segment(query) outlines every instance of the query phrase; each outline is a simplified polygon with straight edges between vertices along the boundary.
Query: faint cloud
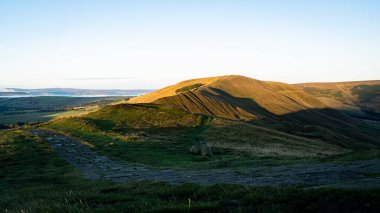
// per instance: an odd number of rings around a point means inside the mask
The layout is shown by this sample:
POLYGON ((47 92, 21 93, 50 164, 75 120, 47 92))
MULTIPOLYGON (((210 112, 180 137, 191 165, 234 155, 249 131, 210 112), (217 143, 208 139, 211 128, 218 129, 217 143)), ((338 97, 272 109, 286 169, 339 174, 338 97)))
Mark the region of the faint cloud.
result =
POLYGON ((67 80, 84 81, 101 80, 130 80, 135 78, 127 77, 92 77, 90 78, 67 78, 63 80, 67 80))

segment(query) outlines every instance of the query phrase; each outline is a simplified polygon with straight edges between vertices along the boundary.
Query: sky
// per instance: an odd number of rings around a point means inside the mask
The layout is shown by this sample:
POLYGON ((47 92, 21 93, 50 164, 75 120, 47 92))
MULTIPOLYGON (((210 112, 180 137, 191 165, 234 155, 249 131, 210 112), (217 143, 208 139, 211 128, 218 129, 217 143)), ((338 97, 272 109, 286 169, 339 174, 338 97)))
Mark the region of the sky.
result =
POLYGON ((0 88, 16 87, 23 88, 45 88, 50 87, 108 89, 154 89, 169 85, 185 79, 233 74, 238 74, 262 80, 278 81, 288 83, 369 80, 380 80, 380 1, 376 0, 245 0, 138 0, 132 1, 120 0, 0 0, 0 88))

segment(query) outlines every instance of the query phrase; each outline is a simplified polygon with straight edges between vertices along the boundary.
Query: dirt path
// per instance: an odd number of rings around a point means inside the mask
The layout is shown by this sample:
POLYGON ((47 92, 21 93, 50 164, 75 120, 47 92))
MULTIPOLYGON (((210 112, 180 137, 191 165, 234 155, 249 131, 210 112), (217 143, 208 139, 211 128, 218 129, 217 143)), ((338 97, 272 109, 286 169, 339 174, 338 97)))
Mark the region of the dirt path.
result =
POLYGON ((374 160, 343 163, 307 164, 302 164, 289 166, 267 167, 257 167, 241 169, 237 170, 227 169, 220 170, 218 169, 202 171, 187 171, 157 170, 151 169, 141 166, 114 161, 93 151, 82 144, 78 140, 56 133, 38 130, 34 130, 32 133, 48 141, 59 153, 64 159, 82 172, 86 179, 101 179, 110 180, 116 182, 124 182, 138 180, 164 181, 173 184, 178 184, 187 182, 201 184, 205 184, 228 183, 263 186, 277 186, 304 185, 305 187, 332 186, 346 188, 361 188, 380 187, 380 160, 374 160))

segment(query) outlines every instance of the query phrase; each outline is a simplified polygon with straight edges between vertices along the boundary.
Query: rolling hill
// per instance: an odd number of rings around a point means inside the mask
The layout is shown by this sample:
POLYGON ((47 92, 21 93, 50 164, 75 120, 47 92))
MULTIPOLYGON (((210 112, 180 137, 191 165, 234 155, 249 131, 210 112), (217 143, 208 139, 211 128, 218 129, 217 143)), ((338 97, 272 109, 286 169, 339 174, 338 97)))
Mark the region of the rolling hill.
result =
POLYGON ((367 81, 345 82, 317 83, 308 83, 298 84, 292 85, 315 97, 330 107, 334 108, 347 110, 354 111, 361 111, 368 113, 380 113, 380 80, 374 81, 367 81))
POLYGON ((234 75, 188 80, 145 95, 130 99, 129 103, 108 105, 88 114, 77 117, 57 119, 47 123, 42 127, 80 139, 83 143, 103 154, 130 162, 148 165, 153 167, 182 169, 187 168, 205 169, 229 166, 243 166, 268 163, 268 157, 273 157, 270 163, 298 162, 309 159, 327 159, 333 156, 349 155, 352 153, 374 151, 380 147, 380 125, 350 115, 348 110, 333 107, 298 86, 277 82, 267 82, 240 76, 234 75), (190 150, 205 150, 204 153, 190 150))
MULTIPOLYGON (((182 109, 194 114, 203 114, 220 118, 238 121, 244 121, 289 133, 316 139, 327 141, 344 146, 378 146, 378 139, 379 135, 376 128, 369 124, 361 120, 348 115, 342 108, 334 107, 329 103, 319 98, 312 93, 306 91, 298 85, 291 85, 283 83, 262 81, 242 76, 231 75, 216 77, 188 80, 139 97, 130 99, 128 103, 152 103, 178 109, 182 109)), ((363 97, 368 93, 362 92, 363 97)))
POLYGON ((219 77, 196 79, 182 82, 146 95, 130 99, 128 103, 155 103, 184 109, 193 113, 206 114, 236 120, 253 120, 259 117, 267 117, 272 114, 275 115, 282 115, 309 109, 321 109, 328 106, 303 91, 298 90, 287 84, 276 82, 265 82, 241 76, 232 75, 219 77))
POLYGON ((148 94, 130 99, 128 103, 108 105, 87 114, 75 117, 59 118, 40 125, 39 128, 59 133, 77 139, 84 145, 103 155, 129 163, 145 165, 157 169, 171 169, 180 170, 195 169, 205 170, 219 168, 293 164, 304 162, 327 162, 337 160, 352 160, 377 158, 380 145, 380 125, 350 115, 348 111, 338 108, 334 109, 322 100, 296 86, 278 82, 267 82, 240 76, 233 75, 189 80, 148 94))

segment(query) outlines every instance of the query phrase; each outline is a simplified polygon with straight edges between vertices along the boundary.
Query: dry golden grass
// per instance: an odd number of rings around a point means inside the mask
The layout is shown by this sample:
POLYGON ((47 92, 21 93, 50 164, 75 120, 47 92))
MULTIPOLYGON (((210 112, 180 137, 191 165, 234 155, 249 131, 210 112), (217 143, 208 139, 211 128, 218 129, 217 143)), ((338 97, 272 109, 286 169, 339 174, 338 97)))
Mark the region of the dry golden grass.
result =
POLYGON ((291 85, 275 82, 265 82, 242 76, 235 75, 197 79, 182 82, 178 84, 164 88, 155 92, 129 100, 130 103, 147 103, 154 102, 163 105, 184 109, 193 113, 198 113, 212 115, 225 118, 237 120, 252 120, 262 116, 262 112, 269 112, 276 115, 282 115, 296 112, 308 109, 317 109, 326 108, 325 104, 303 91, 292 87, 291 85), (205 85, 193 91, 189 91, 177 94, 175 90, 198 83, 205 85))
MULTIPOLYGON (((352 118, 342 111, 331 109, 332 105, 341 107, 347 105, 354 105, 354 103, 348 104, 341 102, 339 98, 345 97, 345 92, 351 91, 347 86, 353 87, 354 83, 343 83, 338 85, 332 84, 325 84, 335 88, 344 88, 344 90, 333 89, 326 91, 316 90, 317 94, 324 94, 321 97, 312 93, 315 90, 309 90, 305 91, 302 86, 297 85, 293 85, 277 82, 268 82, 237 75, 226 76, 211 78, 190 80, 146 95, 134 100, 135 101, 152 101, 156 104, 167 106, 170 108, 181 109, 194 114, 201 114, 210 115, 215 117, 239 121, 248 121, 266 127, 290 133, 331 142, 333 144, 341 144, 342 146, 349 147, 353 144, 358 147, 363 145, 367 146, 373 144, 378 145, 375 127, 363 124, 361 120, 352 118), (205 85, 193 90, 182 92, 176 94, 176 89, 202 82, 205 85), (309 125, 314 126, 315 130, 309 130, 305 127, 309 125)), ((367 96, 372 98, 373 94, 366 91, 376 91, 377 87, 374 88, 361 88, 359 92, 364 91, 361 99, 364 100, 367 96)), ((376 103, 371 102, 369 106, 372 109, 376 103)), ((367 106, 362 104, 357 107, 367 106)))
POLYGON ((164 97, 173 96, 177 94, 176 91, 186 86, 189 86, 195 84, 200 84, 209 85, 221 78, 223 78, 220 76, 218 77, 203 78, 197 79, 187 80, 174 85, 170 86, 164 88, 148 94, 130 99, 127 103, 150 103, 164 97))
MULTIPOLYGON (((306 92, 315 97, 327 105, 332 108, 339 109, 355 110, 359 110, 361 106, 358 102, 358 96, 352 93, 352 89, 356 86, 363 85, 380 85, 380 80, 375 80, 371 81, 364 81, 342 82, 315 83, 307 83, 297 84, 291 85, 306 92)), ((374 102, 376 103, 363 103, 368 107, 374 108, 376 109, 380 108, 380 103, 374 102)))
POLYGON ((290 85, 284 83, 259 81, 254 79, 242 76, 227 76, 221 79, 214 84, 212 86, 223 91, 236 98, 251 100, 266 110, 274 114, 281 115, 295 112, 311 108, 318 109, 326 107, 326 105, 304 92, 294 88, 290 85))

